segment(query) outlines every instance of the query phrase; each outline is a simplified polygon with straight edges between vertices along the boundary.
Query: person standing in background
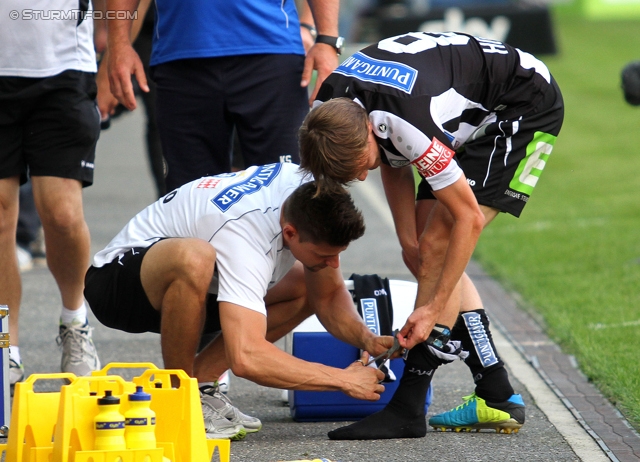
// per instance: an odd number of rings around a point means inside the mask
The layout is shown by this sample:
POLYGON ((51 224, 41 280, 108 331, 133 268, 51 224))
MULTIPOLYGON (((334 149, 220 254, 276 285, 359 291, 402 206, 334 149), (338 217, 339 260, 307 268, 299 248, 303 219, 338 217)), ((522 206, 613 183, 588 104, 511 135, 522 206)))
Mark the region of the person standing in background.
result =
POLYGON ((86 314, 86 306, 83 295, 84 275, 89 263, 90 235, 83 213, 82 188, 92 184, 96 143, 98 139, 100 118, 95 103, 96 90, 95 77, 96 68, 92 22, 85 17, 92 4, 82 2, 77 15, 64 15, 57 17, 51 13, 68 10, 68 2, 61 0, 38 0, 29 4, 30 10, 23 10, 24 3, 18 0, 6 0, 0 7, 0 267, 0 304, 9 306, 10 354, 10 384, 23 379, 24 371, 19 348, 19 315, 22 292, 20 276, 16 256, 16 233, 19 204, 19 188, 30 176, 36 208, 42 222, 47 250, 47 263, 60 291, 62 306, 58 342, 62 349, 61 370, 84 376, 101 367, 86 314))
MULTIPOLYGON (((317 87, 337 66, 343 40, 338 35, 339 0, 313 0, 310 5, 316 32, 315 43, 306 54, 302 43, 298 16, 294 2, 214 2, 158 0, 150 73, 158 88, 157 115, 163 152, 168 166, 166 185, 169 191, 199 177, 231 171, 233 129, 237 129, 244 165, 258 165, 274 162, 298 162, 297 131, 308 111, 308 87, 314 68, 317 72, 317 87)), ((131 78, 134 74, 144 92, 148 89, 141 61, 132 47, 130 37, 131 19, 108 19, 108 67, 112 94, 130 110, 136 107, 131 78)), ((133 11, 137 8, 137 0, 107 0, 108 10, 133 11)))
MULTIPOLYGON (((149 92, 140 91, 136 81, 136 93, 142 100, 146 120, 145 133, 146 149, 150 170, 158 198, 166 194, 165 180, 166 164, 163 157, 156 117, 156 88, 154 82, 148 81, 149 92)), ((150 0, 142 0, 137 10, 136 26, 132 30, 132 40, 134 48, 143 63, 145 74, 148 74, 154 28, 155 6, 150 0)), ((98 86, 97 104, 101 114, 101 126, 103 130, 109 128, 113 119, 128 111, 124 106, 120 105, 110 92, 105 66, 96 78, 98 86)), ((94 8, 104 13, 94 19, 95 35, 94 33, 96 51, 100 57, 98 61, 99 68, 102 67, 102 61, 106 55, 107 43, 106 0, 94 0, 94 8)))

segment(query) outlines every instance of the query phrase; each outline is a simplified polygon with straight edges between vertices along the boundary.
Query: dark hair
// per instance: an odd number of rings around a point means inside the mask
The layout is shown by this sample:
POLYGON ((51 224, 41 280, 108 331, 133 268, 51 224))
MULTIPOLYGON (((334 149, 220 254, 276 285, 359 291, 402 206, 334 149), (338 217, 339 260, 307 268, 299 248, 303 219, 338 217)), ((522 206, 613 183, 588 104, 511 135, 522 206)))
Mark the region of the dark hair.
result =
POLYGON ((360 211, 356 208, 351 196, 344 188, 318 191, 315 182, 308 182, 298 187, 287 199, 284 204, 284 219, 295 227, 299 234, 302 242, 311 242, 315 244, 326 244, 337 247, 344 247, 362 236, 365 231, 364 220, 360 211))
POLYGON ((364 108, 349 98, 342 97, 329 100, 314 108, 306 117, 299 131, 300 165, 303 169, 311 173, 318 184, 318 190, 332 189, 336 187, 335 183, 344 185, 356 179, 363 167, 362 157, 368 147, 369 125, 368 115, 364 108))

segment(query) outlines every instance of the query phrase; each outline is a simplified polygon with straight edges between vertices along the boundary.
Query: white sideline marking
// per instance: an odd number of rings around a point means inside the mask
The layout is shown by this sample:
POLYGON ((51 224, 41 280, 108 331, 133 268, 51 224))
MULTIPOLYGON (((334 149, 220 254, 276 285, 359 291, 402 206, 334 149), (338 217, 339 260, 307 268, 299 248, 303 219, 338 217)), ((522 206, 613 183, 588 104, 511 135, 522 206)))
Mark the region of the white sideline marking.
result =
POLYGON ((591 329, 596 330, 612 328, 631 327, 640 326, 640 320, 633 321, 627 321, 619 323, 610 324, 600 323, 596 323, 590 324, 587 326, 591 329))
POLYGON ((537 406, 547 417, 581 460, 592 462, 610 462, 610 458, 605 455, 601 448, 579 423, 573 415, 531 366, 502 334, 499 329, 492 329, 492 333, 496 346, 500 352, 500 356, 508 367, 512 375, 521 382, 532 396, 537 406))

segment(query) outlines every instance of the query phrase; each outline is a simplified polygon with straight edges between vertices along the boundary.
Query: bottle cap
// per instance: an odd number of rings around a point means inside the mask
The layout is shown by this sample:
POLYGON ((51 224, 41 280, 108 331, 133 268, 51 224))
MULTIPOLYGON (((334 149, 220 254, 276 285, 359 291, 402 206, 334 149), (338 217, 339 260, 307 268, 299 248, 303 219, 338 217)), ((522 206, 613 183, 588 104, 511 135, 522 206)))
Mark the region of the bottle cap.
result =
POLYGON ((98 398, 98 404, 101 405, 113 405, 120 404, 120 400, 119 398, 112 395, 112 390, 106 390, 105 392, 105 396, 101 398, 98 398))
POLYGON ((136 388, 136 392, 131 394, 129 394, 128 399, 130 401, 150 401, 151 399, 151 395, 143 391, 143 387, 141 386, 137 386, 136 388))

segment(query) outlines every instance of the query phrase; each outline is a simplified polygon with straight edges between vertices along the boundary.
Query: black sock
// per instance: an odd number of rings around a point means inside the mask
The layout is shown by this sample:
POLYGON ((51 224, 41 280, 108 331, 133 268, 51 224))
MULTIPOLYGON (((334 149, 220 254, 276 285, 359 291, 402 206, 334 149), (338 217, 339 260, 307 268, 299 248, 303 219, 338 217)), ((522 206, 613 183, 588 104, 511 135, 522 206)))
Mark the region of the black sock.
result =
POLYGON ((417 438, 426 436, 425 404, 427 392, 436 368, 443 363, 429 349, 425 344, 421 343, 409 351, 405 364, 404 371, 398 387, 392 398, 385 408, 353 424, 332 431, 328 433, 329 438, 335 440, 361 440, 403 438, 417 438))
POLYGON ((469 351, 469 356, 464 360, 471 372, 476 386, 475 394, 486 401, 498 403, 506 401, 514 394, 514 390, 509 381, 508 374, 502 361, 498 356, 489 327, 489 320, 483 308, 460 314, 452 330, 451 340, 461 340, 463 349, 469 351))

